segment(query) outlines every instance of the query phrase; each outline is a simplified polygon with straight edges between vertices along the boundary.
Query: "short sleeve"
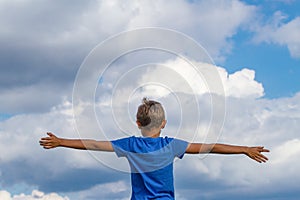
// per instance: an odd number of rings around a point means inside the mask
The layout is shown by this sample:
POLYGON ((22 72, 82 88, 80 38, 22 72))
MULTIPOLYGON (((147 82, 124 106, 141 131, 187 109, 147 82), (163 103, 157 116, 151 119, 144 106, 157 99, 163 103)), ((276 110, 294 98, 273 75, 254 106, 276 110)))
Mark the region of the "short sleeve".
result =
POLYGON ((114 151, 118 157, 125 157, 127 154, 129 150, 130 138, 121 138, 123 139, 119 139, 111 141, 114 151))
POLYGON ((185 153, 186 149, 188 145, 188 141, 187 143, 186 141, 174 138, 170 144, 171 144, 173 153, 174 153, 174 156, 179 158, 182 159, 185 153))

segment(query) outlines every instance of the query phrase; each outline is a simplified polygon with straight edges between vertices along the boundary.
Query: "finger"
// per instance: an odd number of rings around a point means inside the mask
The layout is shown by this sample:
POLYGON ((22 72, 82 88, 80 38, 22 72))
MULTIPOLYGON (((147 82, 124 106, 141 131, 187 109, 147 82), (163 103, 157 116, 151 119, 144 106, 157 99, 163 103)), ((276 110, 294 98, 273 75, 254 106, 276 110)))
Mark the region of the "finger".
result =
POLYGON ((260 163, 264 161, 263 160, 259 155, 260 154, 256 154, 255 156, 255 154, 251 156, 252 159, 260 163))
POLYGON ((261 156, 264 160, 268 160, 268 158, 262 154, 260 154, 260 158, 261 156))
POLYGON ((269 159, 268 158, 262 155, 258 155, 257 158, 258 159, 262 162, 265 162, 269 159))
POLYGON ((269 150, 264 148, 264 146, 260 146, 258 147, 257 147, 260 152, 271 152, 269 150))
POLYGON ((55 136, 53 133, 49 132, 47 132, 47 135, 51 136, 49 137, 55 136))
POLYGON ((266 149, 264 149, 260 152, 270 152, 270 150, 266 149))
POLYGON ((40 144, 43 144, 47 141, 42 140, 39 141, 40 144))
POLYGON ((41 141, 50 140, 52 139, 49 137, 44 137, 46 138, 41 138, 41 141))
POLYGON ((258 158, 257 158, 260 162, 261 164, 263 162, 264 164, 267 160, 263 157, 258 156, 258 158))
POLYGON ((42 145, 48 145, 52 143, 51 141, 40 141, 39 143, 42 145))
POLYGON ((45 141, 40 141, 39 143, 42 145, 49 144, 49 142, 45 141))
POLYGON ((262 158, 259 157, 258 156, 257 161, 260 163, 264 162, 265 163, 267 161, 262 158))
POLYGON ((50 144, 52 142, 46 141, 39 141, 40 145, 50 144))
POLYGON ((40 143, 40 146, 48 146, 50 144, 46 143, 40 143))
POLYGON ((255 157, 254 156, 254 160, 260 163, 261 163, 261 160, 259 158, 255 157))
POLYGON ((262 151, 264 148, 264 146, 259 146, 255 148, 259 151, 262 151))

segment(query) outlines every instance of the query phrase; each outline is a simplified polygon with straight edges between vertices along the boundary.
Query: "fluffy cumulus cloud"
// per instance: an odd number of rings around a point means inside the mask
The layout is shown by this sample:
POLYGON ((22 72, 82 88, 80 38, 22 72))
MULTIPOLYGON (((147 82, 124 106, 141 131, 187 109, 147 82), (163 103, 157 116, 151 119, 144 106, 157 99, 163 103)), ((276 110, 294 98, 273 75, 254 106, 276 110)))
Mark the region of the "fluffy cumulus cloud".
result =
POLYGON ((3 190, 1 191, 0 192, 0 196, 1 200, 69 200, 69 198, 67 197, 62 197, 55 193, 45 194, 44 193, 37 190, 33 190, 31 195, 19 194, 21 195, 16 195, 10 196, 12 195, 8 192, 3 190))
POLYGON ((144 27, 160 27, 174 29, 190 36, 202 45, 214 59, 220 61, 230 53, 233 43, 230 39, 242 28, 250 29, 256 33, 255 40, 259 42, 265 41, 288 46, 293 57, 299 57, 299 41, 298 36, 299 28, 299 19, 295 18, 286 23, 283 22, 284 15, 280 13, 275 14, 274 21, 267 24, 260 24, 254 27, 247 25, 254 20, 258 10, 255 6, 248 5, 240 1, 188 1, 178 0, 168 4, 163 1, 77 1, 70 5, 64 1, 58 2, 46 0, 38 3, 31 1, 0 1, 0 23, 3 28, 0 33, 0 59, 1 68, 0 79, 0 89, 1 93, 0 102, 1 113, 10 113, 43 112, 56 105, 64 98, 71 99, 71 93, 76 73, 84 58, 92 48, 108 37, 121 31, 144 27))
POLYGON ((238 28, 239 28, 247 23, 255 13, 255 7, 243 4, 242 2, 236 1, 197 1, 193 2, 181 1, 176 1, 176 3, 170 4, 166 4, 162 1, 156 1, 155 3, 148 1, 141 4, 139 3, 133 3, 134 16, 130 20, 129 27, 142 27, 146 24, 149 26, 160 26, 168 28, 174 28, 190 35, 202 44, 215 58, 222 55, 225 53, 229 53, 231 49, 231 44, 229 40, 236 32, 238 28), (196 13, 201 13, 200 18, 196 13))
MULTIPOLYGON (((254 18, 257 8, 238 1, 189 1, 177 0, 167 4, 163 1, 75 1, 72 5, 64 1, 54 1, 46 0, 38 2, 29 1, 0 1, 0 24, 2 28, 0 35, 0 153, 0 199, 7 200, 50 199, 56 200, 69 199, 127 199, 130 195, 130 176, 122 171, 128 170, 128 165, 112 153, 102 152, 90 152, 66 149, 44 150, 39 146, 38 141, 47 131, 51 131, 62 137, 77 138, 112 139, 139 133, 134 118, 137 106, 143 96, 155 97, 163 103, 167 111, 168 123, 163 135, 175 136, 191 141, 201 142, 211 138, 220 142, 248 145, 262 144, 271 150, 270 161, 266 164, 260 165, 243 156, 221 156, 211 155, 202 157, 186 155, 183 160, 175 161, 175 174, 176 194, 179 199, 229 199, 283 197, 292 193, 297 193, 300 178, 297 171, 300 166, 299 158, 300 148, 299 128, 300 118, 300 93, 288 98, 264 99, 264 86, 255 79, 255 70, 246 68, 230 73, 221 66, 216 66, 210 63, 195 63, 197 70, 183 60, 155 52, 136 52, 118 60, 104 73, 95 89, 95 102, 83 102, 83 107, 72 107, 72 89, 77 71, 84 58, 94 46, 113 34, 130 29, 153 26, 175 29, 191 36, 205 47, 214 59, 220 61, 230 53, 233 44, 231 39, 240 28, 250 28, 246 26, 254 18), (212 138, 208 129, 214 129, 218 124, 213 119, 223 118, 224 113, 212 112, 212 104, 226 98, 226 110, 223 128, 212 138), (20 195, 19 183, 39 190, 26 190, 20 195), (222 84, 221 88, 214 88, 216 81, 222 84), (211 102, 212 96, 216 102, 211 102)), ((272 23, 253 28, 256 34, 254 39, 258 42, 269 42, 288 46, 292 56, 299 57, 299 36, 293 34, 299 32, 299 19, 295 18, 287 23, 283 22, 282 13, 277 13, 272 23)))
MULTIPOLYGON (((176 189, 179 199, 195 199, 209 197, 218 198, 214 194, 218 191, 226 196, 238 199, 245 195, 251 195, 259 188, 264 188, 265 194, 261 193, 255 194, 261 197, 265 195, 274 196, 278 194, 285 195, 297 185, 299 178, 295 178, 296 172, 300 164, 297 159, 292 158, 299 156, 300 151, 299 147, 298 126, 300 116, 299 93, 293 97, 272 100, 252 98, 250 94, 261 94, 262 90, 260 83, 255 81, 253 71, 246 69, 227 75, 226 69, 218 68, 224 75, 224 88, 228 88, 228 94, 236 94, 227 96, 227 109, 225 123, 221 134, 218 139, 219 142, 249 145, 264 145, 271 150, 270 160, 267 164, 259 165, 243 156, 215 156, 211 155, 203 157, 186 155, 183 160, 175 162, 176 189), (230 86, 240 84, 239 91, 230 86), (252 92, 243 93, 249 87, 252 92), (277 186, 268 184, 275 182, 277 186), (233 80, 230 76, 236 76, 233 80), (289 184, 292 178, 293 183, 289 184), (253 85, 258 86, 253 89, 253 85)), ((31 114, 15 116, 1 122, 1 152, 7 152, 0 157, 1 167, 1 185, 10 188, 21 181, 47 192, 62 192, 70 198, 79 199, 96 199, 100 197, 120 199, 130 196, 129 176, 118 171, 124 171, 123 164, 114 154, 88 152, 63 149, 50 150, 46 151, 39 147, 38 140, 49 130, 63 137, 85 137, 98 139, 103 137, 98 131, 97 125, 92 126, 88 123, 82 123, 84 132, 79 136, 75 130, 71 103, 66 101, 60 105, 52 108, 49 112, 37 114, 31 114)), ((168 125, 163 134, 168 135, 179 127, 171 121, 176 120, 190 121, 189 125, 183 124, 182 132, 177 136, 187 140, 202 142, 202 132, 192 132, 191 126, 196 125, 185 114, 182 120, 171 113, 178 108, 178 104, 165 97, 163 100, 166 106, 168 121, 168 125)), ((107 138, 126 136, 115 131, 123 132, 115 124, 115 119, 110 117, 111 113, 107 106, 96 102, 96 107, 100 108, 102 114, 109 117, 100 119, 100 125, 107 124, 103 127, 107 138), (106 127, 114 127, 110 129, 106 127)), ((201 115, 200 126, 205 126, 209 121, 210 116, 201 115)), ((23 195, 24 199, 30 199, 34 195, 40 194, 41 199, 51 194, 45 194, 36 192, 30 196, 23 195)), ((198 95, 203 99, 202 103, 205 107, 209 100, 204 93, 198 95)), ((88 120, 92 116, 89 110, 83 112, 83 119, 88 120)), ((188 105, 190 101, 182 101, 181 106, 190 110, 188 105)), ((121 102, 120 107, 127 111, 129 104, 121 102)), ((179 90, 178 94, 190 99, 192 94, 182 94, 179 90)), ((123 117, 131 118, 126 111, 123 117)), ((12 199, 16 199, 22 196, 13 196, 12 199)), ((7 191, 0 194, 7 196, 7 191)), ((135 132, 139 131, 135 127, 135 132)))
POLYGON ((161 96, 174 92, 178 92, 196 94, 215 93, 215 94, 241 98, 258 98, 264 96, 264 89, 261 83, 260 83, 255 80, 255 71, 250 69, 245 68, 232 74, 228 74, 226 69, 206 63, 196 63, 198 62, 188 63, 182 59, 178 58, 174 60, 170 60, 159 65, 153 70, 149 71, 143 75, 140 81, 140 84, 147 82, 156 82, 168 86, 168 89, 151 85, 145 87, 145 94, 152 93, 161 96), (160 73, 160 77, 156 75, 160 73), (218 88, 215 88, 217 84, 218 88))
POLYGON ((248 21, 254 13, 255 8, 238 1, 224 1, 217 3, 213 1, 199 1, 191 2, 180 0, 167 4, 163 1, 76 1, 71 5, 63 1, 57 2, 44 0, 38 3, 31 1, 0 1, 0 23, 3 28, 0 34, 1 48, 0 60, 1 68, 0 78, 1 102, 0 107, 3 113, 16 113, 45 111, 50 107, 57 105, 61 100, 61 95, 70 98, 72 88, 76 73, 82 61, 92 48, 108 37, 121 31, 151 26, 175 29, 191 36, 199 41, 210 53, 216 59, 225 55, 223 51, 230 52, 231 46, 230 38, 236 33, 237 29, 248 21), (200 11, 202 16, 197 16, 200 11), (43 97, 43 102, 39 100, 43 97))
POLYGON ((226 199, 240 199, 245 198, 249 199, 277 197, 288 198, 298 193, 295 183, 300 181, 296 170, 300 164, 297 159, 292 159, 299 156, 299 129, 296 125, 299 121, 299 93, 294 98, 271 100, 245 100, 233 98, 228 98, 228 108, 226 120, 219 142, 226 143, 253 145, 263 145, 272 151, 267 155, 269 158, 269 162, 263 165, 259 165, 245 157, 208 155, 204 160, 201 156, 198 159, 191 156, 185 156, 185 160, 178 162, 177 168, 177 185, 179 195, 186 196, 193 191, 197 189, 198 193, 192 195, 194 199, 203 198, 226 199), (192 172, 187 175, 186 171, 192 172), (183 181, 186 185, 181 184, 183 181), (219 195, 223 197, 216 197, 219 195), (263 190, 258 188, 264 188, 263 190))

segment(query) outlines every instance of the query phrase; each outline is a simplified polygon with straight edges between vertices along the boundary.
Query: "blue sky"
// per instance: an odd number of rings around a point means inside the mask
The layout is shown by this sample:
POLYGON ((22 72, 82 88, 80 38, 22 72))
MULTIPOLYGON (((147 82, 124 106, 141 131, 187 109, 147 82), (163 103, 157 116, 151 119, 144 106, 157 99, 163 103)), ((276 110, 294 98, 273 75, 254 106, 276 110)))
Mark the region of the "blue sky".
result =
MULTIPOLYGON (((251 44, 251 38, 253 37, 253 33, 246 31, 240 31, 233 37, 234 47, 233 51, 226 59, 225 66, 228 71, 235 71, 246 65, 246 66, 255 70, 256 72, 256 79, 264 84, 266 98, 276 98, 284 96, 291 96, 298 92, 300 88, 299 69, 300 62, 299 58, 292 58, 287 48, 285 48, 281 45, 271 44, 265 42, 258 44, 251 44)), ((282 21, 288 22, 299 16, 300 1, 264 1, 242 1, 252 5, 256 5, 262 12, 258 14, 265 21, 261 21, 261 23, 266 23, 275 12, 280 11, 287 17, 282 21)))
MULTIPOLYGON (((135 108, 144 94, 159 99, 165 106, 169 122, 163 134, 177 137, 190 141, 203 142, 210 126, 210 115, 214 114, 221 119, 224 113, 211 113, 211 100, 208 93, 218 100, 226 98, 226 113, 223 129, 215 133, 219 142, 244 145, 264 145, 271 150, 268 164, 258 164, 244 156, 210 155, 204 158, 188 155, 182 160, 175 162, 175 189, 177 199, 281 199, 297 199, 300 195, 298 186, 300 182, 299 167, 300 146, 299 127, 300 117, 300 1, 292 0, 239 1, 235 0, 189 1, 185 0, 163 1, 105 1, 95 0, 55 1, 51 0, 35 1, 2 0, 0 6, 0 150, 0 200, 27 200, 48 198, 52 200, 73 199, 128 199, 130 195, 130 183, 129 174, 124 172, 126 163, 117 159, 113 154, 79 151, 60 148, 47 151, 39 146, 38 141, 49 130, 62 137, 75 138, 79 137, 100 139, 104 136, 99 133, 99 125, 105 132, 105 139, 119 138, 127 134, 139 134, 134 124, 135 108), (97 45, 112 36, 121 32, 149 27, 158 27, 177 31, 190 37, 203 46, 212 58, 216 66, 211 63, 195 63, 206 70, 217 69, 224 88, 225 94, 207 90, 203 85, 204 81, 178 56, 152 50, 137 51, 121 56, 101 77, 94 73, 83 79, 88 81, 98 77, 97 88, 88 87, 80 92, 95 91, 95 102, 85 102, 85 106, 73 110, 72 97, 80 68, 84 60, 97 45), (98 122, 94 121, 91 108, 94 103, 98 122), (74 112, 81 114, 75 123, 73 116, 74 112), (192 100, 195 96, 201 101, 197 106, 192 100), (200 112, 199 125, 195 119, 200 112), (187 85, 191 86, 195 91, 187 90, 187 85), (79 136, 75 129, 83 131, 79 136), (115 103, 109 108, 110 102, 115 103), (194 130, 198 125, 199 131, 194 130)), ((116 52, 115 48, 120 45, 119 49, 127 47, 128 43, 117 43, 94 60, 100 67, 106 57, 116 52)), ((181 47, 182 41, 174 41, 174 46, 181 47)), ((212 121, 212 127, 217 127, 219 122, 212 121)), ((138 40, 130 38, 132 43, 138 40)), ((157 41, 149 35, 150 40, 157 41)))
POLYGON ((264 84, 265 92, 265 98, 276 98, 285 96, 287 97, 292 96, 299 91, 300 87, 299 76, 300 71, 299 68, 299 59, 291 59, 290 55, 287 49, 282 47, 278 45, 260 44, 245 44, 248 42, 243 39, 243 37, 248 37, 242 34, 241 36, 237 35, 235 40, 236 46, 235 46, 232 54, 228 56, 226 61, 224 65, 225 65, 229 72, 233 72, 242 68, 246 65, 250 68, 256 70, 256 80, 264 84))

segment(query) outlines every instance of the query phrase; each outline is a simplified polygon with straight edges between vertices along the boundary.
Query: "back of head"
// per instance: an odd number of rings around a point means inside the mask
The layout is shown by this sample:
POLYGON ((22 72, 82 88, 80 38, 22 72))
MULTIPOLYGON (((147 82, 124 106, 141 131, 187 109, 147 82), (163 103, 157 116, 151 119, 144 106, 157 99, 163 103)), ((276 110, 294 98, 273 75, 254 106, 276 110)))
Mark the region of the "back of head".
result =
POLYGON ((151 100, 146 99, 148 98, 143 98, 142 104, 138 107, 138 110, 136 116, 137 120, 141 126, 141 128, 146 128, 144 129, 150 130, 154 128, 159 128, 164 120, 165 120, 165 115, 164 110, 161 104, 158 102, 151 100))

